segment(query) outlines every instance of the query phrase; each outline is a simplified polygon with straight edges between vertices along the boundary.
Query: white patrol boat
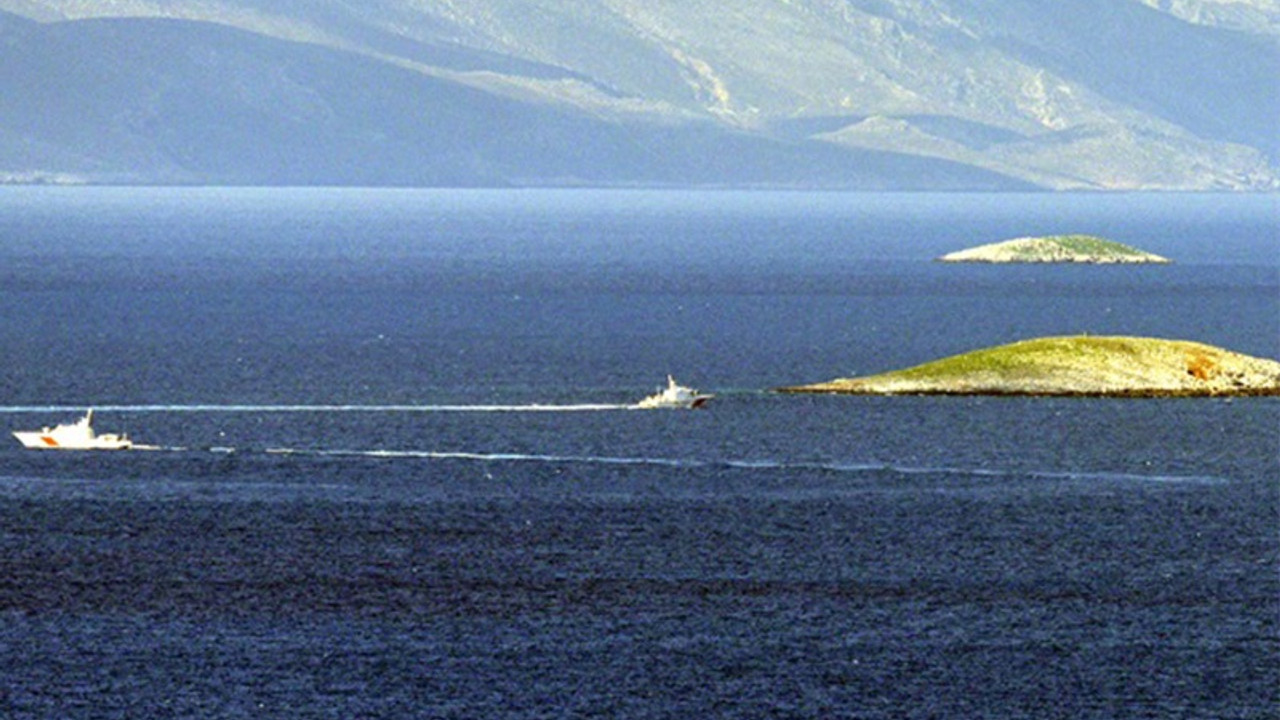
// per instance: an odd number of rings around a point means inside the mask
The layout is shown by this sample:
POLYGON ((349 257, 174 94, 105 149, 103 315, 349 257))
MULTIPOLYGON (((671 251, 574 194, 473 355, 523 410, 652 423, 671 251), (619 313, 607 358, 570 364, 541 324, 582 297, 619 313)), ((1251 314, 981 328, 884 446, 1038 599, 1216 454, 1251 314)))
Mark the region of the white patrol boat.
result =
POLYGON ((121 450, 133 448, 133 443, 126 435, 108 434, 97 435, 91 426, 93 410, 89 409, 83 417, 71 424, 61 424, 51 429, 46 427, 39 431, 18 431, 12 433, 26 448, 35 449, 97 450, 121 450))
POLYGON ((668 386, 656 394, 646 397, 637 403, 635 407, 639 409, 686 408, 699 408, 714 396, 700 393, 696 390, 678 384, 671 375, 668 375, 668 386))

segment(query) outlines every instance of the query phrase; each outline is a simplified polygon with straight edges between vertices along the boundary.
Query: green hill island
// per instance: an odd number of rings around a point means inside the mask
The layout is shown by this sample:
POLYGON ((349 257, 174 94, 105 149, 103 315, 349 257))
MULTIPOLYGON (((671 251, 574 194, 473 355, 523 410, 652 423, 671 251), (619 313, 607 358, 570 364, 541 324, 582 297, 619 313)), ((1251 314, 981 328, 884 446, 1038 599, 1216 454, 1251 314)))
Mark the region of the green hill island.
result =
POLYGON ((947 254, 937 258, 941 262, 1008 263, 1084 263, 1107 264, 1142 263, 1164 264, 1171 263, 1169 259, 1116 242, 1089 235, 1057 235, 1042 237, 1025 237, 980 246, 947 254))
POLYGON ((1072 336, 1033 339, 957 355, 898 371, 801 386, 779 388, 779 392, 888 395, 905 394, 1143 397, 1280 395, 1280 361, 1254 357, 1195 342, 1123 336, 1072 336))

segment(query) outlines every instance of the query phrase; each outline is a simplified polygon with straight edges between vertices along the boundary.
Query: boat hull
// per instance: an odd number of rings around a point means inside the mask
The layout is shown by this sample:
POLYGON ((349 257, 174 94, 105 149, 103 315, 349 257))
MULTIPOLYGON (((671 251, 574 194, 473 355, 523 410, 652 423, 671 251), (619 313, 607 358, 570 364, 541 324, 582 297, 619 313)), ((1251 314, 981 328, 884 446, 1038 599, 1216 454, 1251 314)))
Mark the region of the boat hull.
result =
POLYGON ((133 448, 133 444, 127 435, 119 435, 111 433, 97 434, 92 427, 93 410, 89 409, 83 417, 74 423, 59 425, 53 428, 46 427, 38 431, 18 431, 11 433, 27 449, 52 450, 125 450, 133 448))
POLYGON ((638 402, 635 407, 639 409, 694 409, 703 407, 714 395, 700 393, 692 388, 680 385, 669 374, 667 387, 655 394, 647 397, 638 402))
POLYGON ((53 433, 39 432, 13 432, 14 437, 25 447, 29 449, 50 450, 126 450, 132 448, 132 441, 114 436, 98 436, 88 440, 60 438, 53 433))

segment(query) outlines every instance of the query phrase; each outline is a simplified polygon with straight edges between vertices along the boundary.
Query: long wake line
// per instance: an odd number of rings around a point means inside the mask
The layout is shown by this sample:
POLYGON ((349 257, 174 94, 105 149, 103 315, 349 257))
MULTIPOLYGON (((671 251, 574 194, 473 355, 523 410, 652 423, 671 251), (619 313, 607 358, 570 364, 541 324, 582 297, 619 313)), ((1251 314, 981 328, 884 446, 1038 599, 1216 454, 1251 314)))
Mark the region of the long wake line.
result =
POLYGON ((800 470, 860 474, 886 473, 907 476, 943 474, 993 478, 1030 478, 1046 480, 1220 484, 1228 481, 1220 477, 1197 475, 1142 474, 1121 472, 990 469, 949 467, 911 466, 892 463, 791 462, 780 460, 741 460, 725 459, 713 460, 649 457, 462 452, 456 451, 386 450, 343 450, 284 448, 269 448, 264 451, 269 454, 332 457, 358 457, 396 459, 464 460, 487 462, 528 462, 554 464, 584 464, 630 466, 655 466, 684 469, 723 467, 738 470, 777 471, 800 470))
MULTIPOLYGON (((226 404, 139 404, 135 405, 93 405, 93 410, 101 412, 161 413, 311 413, 330 412, 354 413, 399 412, 403 413, 486 412, 590 412, 635 409, 634 404, 568 404, 564 405, 542 404, 505 405, 451 404, 403 405, 282 404, 274 405, 226 404)), ((45 413, 81 413, 89 406, 56 405, 29 406, 0 406, 0 413, 8 414, 45 413)))
MULTIPOLYGON (((641 465, 686 468, 726 467, 734 469, 772 471, 803 470, 845 473, 890 473, 904 475, 945 474, 998 478, 1025 477, 1053 480, 1080 480, 1215 483, 1227 482, 1222 478, 1209 476, 1151 475, 1117 472, 996 469, 908 466, 886 463, 790 462, 779 460, 719 460, 637 457, 399 450, 335 450, 296 448, 266 448, 265 453, 280 455, 456 460, 492 462, 535 462, 560 464, 641 465)), ((359 413, 363 412, 448 413, 599 412, 637 409, 635 404, 507 405, 402 405, 282 404, 139 404, 135 405, 96 405, 95 410, 107 412, 162 413, 312 413, 316 412, 359 413)), ((84 406, 62 405, 0 406, 0 414, 84 412, 84 406)), ((135 445, 134 450, 183 452, 200 448, 135 445)), ((222 453, 235 453, 243 450, 231 447, 210 447, 202 449, 222 453)))

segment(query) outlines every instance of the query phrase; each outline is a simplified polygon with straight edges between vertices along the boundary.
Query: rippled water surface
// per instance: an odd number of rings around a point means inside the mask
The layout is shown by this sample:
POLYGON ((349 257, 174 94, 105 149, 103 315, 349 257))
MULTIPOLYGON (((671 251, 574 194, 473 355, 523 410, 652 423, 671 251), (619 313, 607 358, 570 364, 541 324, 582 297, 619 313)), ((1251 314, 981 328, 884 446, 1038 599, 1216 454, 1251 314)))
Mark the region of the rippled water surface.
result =
POLYGON ((1198 340, 1257 355, 1280 357, 1280 255, 1274 199, 1230 196, 959 196, 730 193, 24 189, 0 189, 0 430, 28 429, 71 419, 92 405, 99 431, 124 431, 155 450, 108 454, 42 453, 0 443, 0 715, 7 718, 264 717, 1064 717, 1270 717, 1280 703, 1280 405, 1273 398, 1145 400, 780 396, 769 388, 903 366, 983 346, 1046 334, 1130 334, 1198 340), (1168 268, 939 266, 931 257, 975 243, 1049 232, 1092 232, 1176 258, 1168 268), (718 396, 701 412, 649 412, 631 408, 671 374, 718 396))

